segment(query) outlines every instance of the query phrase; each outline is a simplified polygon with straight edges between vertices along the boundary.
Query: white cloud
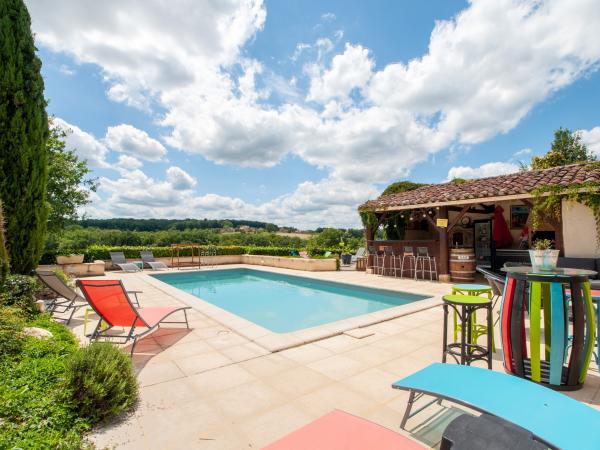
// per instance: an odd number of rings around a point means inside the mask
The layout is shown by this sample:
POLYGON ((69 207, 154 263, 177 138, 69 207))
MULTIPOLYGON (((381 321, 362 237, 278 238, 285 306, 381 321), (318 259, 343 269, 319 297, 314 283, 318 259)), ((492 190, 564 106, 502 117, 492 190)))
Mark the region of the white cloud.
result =
POLYGON ((127 155, 119 155, 117 166, 122 169, 130 171, 131 170, 139 169, 144 166, 141 161, 134 157, 127 155))
POLYGON ((127 124, 121 124, 121 125, 109 127, 106 134, 104 141, 109 148, 118 152, 128 153, 150 161, 159 161, 167 152, 166 148, 158 141, 152 138, 144 131, 127 124))
POLYGON ((578 130, 582 141, 592 153, 598 157, 600 157, 600 125, 589 130, 578 130))
POLYGON ((294 62, 298 60, 304 51, 311 48, 311 45, 306 43, 298 43, 295 48, 294 52, 290 58, 294 62))
POLYGON ((324 21, 332 21, 336 19, 336 15, 334 13, 330 12, 327 12, 321 15, 321 20, 324 21))
POLYGON ((330 69, 318 74, 311 79, 310 89, 308 96, 308 100, 312 100, 324 103, 331 99, 338 99, 345 100, 354 88, 363 89, 371 77, 374 66, 374 62, 369 56, 369 50, 359 45, 354 46, 346 43, 345 49, 343 53, 335 56, 332 61, 330 69))
POLYGON ((174 189, 179 190, 188 190, 193 188, 196 184, 196 179, 191 176, 181 168, 174 166, 167 168, 166 175, 166 180, 174 189))
POLYGON ((65 140, 66 149, 74 149, 76 153, 81 160, 87 161, 88 165, 93 168, 105 168, 109 166, 105 159, 109 151, 104 144, 99 141, 91 134, 82 130, 78 127, 69 123, 58 117, 53 117, 53 124, 57 125, 67 133, 65 140))
POLYGON ((532 149, 530 148, 524 148, 514 153, 513 156, 516 157, 526 156, 532 153, 532 149))
POLYGON ((68 76, 72 76, 76 74, 77 72, 69 66, 65 64, 61 64, 59 68, 59 71, 63 74, 68 76))
MULTIPOLYGON (((304 75, 314 81, 306 95, 322 103, 307 105, 300 97, 286 96, 281 103, 267 103, 268 89, 257 88, 266 78, 265 61, 253 61, 242 49, 264 25, 266 10, 260 1, 182 0, 175 9, 169 2, 133 0, 126 2, 110 0, 104 2, 59 0, 52 2, 28 0, 38 44, 73 56, 77 62, 95 63, 102 69, 110 98, 147 110, 155 105, 165 112, 155 119, 165 128, 165 142, 185 152, 199 154, 217 163, 259 167, 272 167, 288 153, 294 153, 312 165, 328 170, 329 185, 344 186, 387 182, 407 174, 414 165, 451 146, 473 144, 510 130, 536 105, 595 68, 600 58, 600 41, 596 36, 600 25, 600 11, 595 0, 550 1, 524 0, 474 0, 454 19, 436 22, 426 54, 409 62, 396 62, 376 70, 367 48, 350 42, 339 55, 332 55, 342 35, 318 40, 310 49, 316 60, 305 68, 304 75), (121 18, 136 17, 135 28, 121 18), (355 88, 364 95, 347 96, 355 88), (358 68, 347 64, 356 60, 358 68)), ((322 218, 331 216, 331 208, 320 213, 322 218)), ((263 214, 255 204, 248 212, 263 214)))
POLYGON ((520 167, 516 164, 505 162, 489 162, 478 167, 462 166, 452 167, 448 173, 447 180, 451 180, 457 178, 469 179, 482 178, 514 173, 519 171, 520 167))

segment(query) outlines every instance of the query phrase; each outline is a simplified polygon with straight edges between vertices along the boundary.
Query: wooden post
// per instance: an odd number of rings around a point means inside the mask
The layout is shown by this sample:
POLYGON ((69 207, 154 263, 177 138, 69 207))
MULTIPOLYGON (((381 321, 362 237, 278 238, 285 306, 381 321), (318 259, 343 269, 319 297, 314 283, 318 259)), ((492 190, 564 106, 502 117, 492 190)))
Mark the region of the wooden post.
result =
MULTIPOLYGON (((439 277, 440 281, 446 282, 450 282, 449 267, 448 231, 447 228, 437 227, 439 236, 439 253, 440 257, 439 266, 439 277)), ((439 209, 437 217, 441 219, 448 219, 448 211, 447 207, 443 206, 439 209)))

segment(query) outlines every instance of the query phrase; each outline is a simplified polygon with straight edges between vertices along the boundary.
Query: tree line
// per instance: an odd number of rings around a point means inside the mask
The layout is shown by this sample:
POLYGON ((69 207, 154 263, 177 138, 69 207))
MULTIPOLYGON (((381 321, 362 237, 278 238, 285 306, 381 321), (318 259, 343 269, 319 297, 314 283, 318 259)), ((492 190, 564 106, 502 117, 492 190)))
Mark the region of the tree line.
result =
POLYGON ((248 220, 228 219, 193 219, 189 218, 180 220, 176 219, 156 219, 150 218, 146 219, 126 218, 94 219, 85 218, 76 223, 84 228, 91 228, 132 231, 156 231, 169 230, 218 229, 237 228, 245 226, 253 229, 274 232, 280 229, 278 226, 272 223, 248 220))

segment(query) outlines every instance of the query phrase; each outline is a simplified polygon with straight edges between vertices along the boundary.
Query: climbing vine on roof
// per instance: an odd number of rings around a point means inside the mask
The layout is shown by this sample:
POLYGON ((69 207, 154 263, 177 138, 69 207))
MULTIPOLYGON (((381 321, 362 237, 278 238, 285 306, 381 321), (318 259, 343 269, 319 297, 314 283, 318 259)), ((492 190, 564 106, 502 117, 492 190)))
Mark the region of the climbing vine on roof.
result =
POLYGON ((579 203, 591 209, 594 216, 596 228, 596 241, 598 246, 600 246, 600 183, 596 182, 586 182, 573 184, 566 186, 555 185, 545 186, 536 189, 532 192, 534 196, 534 202, 532 210, 532 225, 533 229, 538 229, 542 215, 548 216, 557 220, 561 220, 561 205, 563 199, 569 201, 579 203))

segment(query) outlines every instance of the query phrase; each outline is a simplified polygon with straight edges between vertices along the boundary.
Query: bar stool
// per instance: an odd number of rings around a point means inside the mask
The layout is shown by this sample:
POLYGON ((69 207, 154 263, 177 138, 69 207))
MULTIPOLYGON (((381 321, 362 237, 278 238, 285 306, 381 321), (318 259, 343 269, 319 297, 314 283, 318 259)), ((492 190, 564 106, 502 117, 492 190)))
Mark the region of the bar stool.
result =
POLYGON ((403 278, 404 276, 404 271, 407 270, 409 271, 409 277, 413 278, 413 275, 410 276, 411 272, 415 272, 416 264, 416 258, 412 246, 406 246, 403 250, 400 269, 400 277, 403 278), (409 267, 408 269, 405 269, 405 264, 408 263, 409 267))
POLYGON ((379 268, 379 261, 380 257, 377 252, 374 246, 368 246, 367 264, 366 269, 368 270, 364 271, 367 273, 369 269, 373 269, 373 273, 378 273, 380 269, 379 268))
POLYGON ((394 269, 394 276, 397 277, 398 273, 401 269, 402 254, 399 250, 395 249, 393 249, 394 269))
POLYGON ((417 247, 417 254, 415 268, 415 280, 417 280, 417 274, 419 270, 419 263, 421 263, 421 277, 424 281, 425 277, 425 272, 429 273, 430 281, 433 281, 433 275, 435 274, 436 281, 438 278, 436 261, 434 257, 429 256, 427 247, 417 247), (428 269, 425 269, 425 261, 428 265, 428 269))
POLYGON ((393 248, 390 246, 385 246, 383 252, 382 273, 380 274, 385 275, 386 271, 395 273, 396 268, 395 267, 395 259, 393 253, 393 248), (386 261, 387 263, 387 269, 386 266, 386 261))
MULTIPOLYGON (((491 300, 493 300, 493 291, 492 287, 484 284, 456 284, 452 286, 452 295, 482 296, 486 296, 491 300)), ((477 319, 475 315, 471 321, 471 335, 473 340, 472 343, 476 343, 479 337, 488 333, 488 326, 481 324, 477 324, 477 319)), ((453 331, 454 342, 457 342, 458 338, 458 334, 461 330, 461 324, 458 323, 457 315, 455 311, 453 315, 454 333, 453 331)), ((492 332, 492 351, 495 352, 495 341, 493 331, 492 332)), ((499 297, 492 303, 492 309, 495 304, 499 297)))
POLYGON ((472 331, 472 318, 476 315, 477 310, 482 309, 486 310, 488 330, 492 330, 492 303, 491 299, 483 297, 468 295, 447 295, 443 297, 444 320, 443 351, 442 362, 445 363, 448 355, 452 356, 457 363, 463 365, 470 365, 475 361, 486 361, 489 369, 492 369, 492 333, 487 333, 487 347, 485 347, 473 342, 472 331), (461 337, 460 342, 448 343, 448 318, 449 306, 453 309, 460 319, 461 325, 461 337))

